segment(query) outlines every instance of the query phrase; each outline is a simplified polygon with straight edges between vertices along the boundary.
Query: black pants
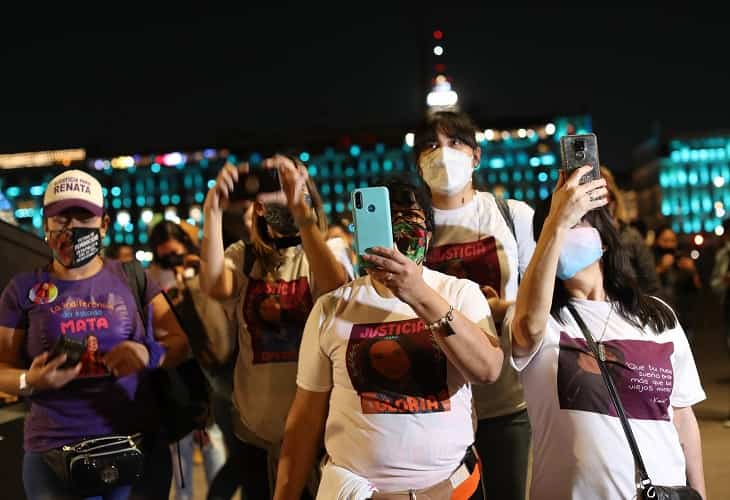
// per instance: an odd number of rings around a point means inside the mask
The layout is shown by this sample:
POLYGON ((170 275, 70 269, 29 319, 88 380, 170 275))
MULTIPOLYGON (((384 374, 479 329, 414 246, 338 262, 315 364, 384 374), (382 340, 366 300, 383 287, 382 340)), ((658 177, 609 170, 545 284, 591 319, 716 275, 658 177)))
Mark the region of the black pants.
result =
POLYGON ((244 500, 266 499, 270 498, 269 490, 268 469, 267 461, 268 457, 267 451, 245 442, 238 440, 239 472, 241 476, 243 495, 244 500))
POLYGON ((172 476, 172 462, 168 443, 163 433, 155 435, 146 435, 142 444, 145 455, 144 475, 140 482, 134 485, 130 496, 130 500, 151 500, 163 498, 168 498, 171 486, 172 476))
MULTIPOLYGON (((238 440, 238 453, 240 458, 239 462, 243 494, 242 498, 246 500, 255 500, 260 499, 264 500, 270 498, 269 493, 268 468, 268 452, 251 444, 238 440)), ((311 500, 312 498, 306 490, 301 497, 302 500, 311 500)))
POLYGON ((493 418, 479 420, 476 436, 475 445, 482 461, 482 476, 488 500, 524 500, 525 497, 531 430, 527 409, 517 413, 493 418))

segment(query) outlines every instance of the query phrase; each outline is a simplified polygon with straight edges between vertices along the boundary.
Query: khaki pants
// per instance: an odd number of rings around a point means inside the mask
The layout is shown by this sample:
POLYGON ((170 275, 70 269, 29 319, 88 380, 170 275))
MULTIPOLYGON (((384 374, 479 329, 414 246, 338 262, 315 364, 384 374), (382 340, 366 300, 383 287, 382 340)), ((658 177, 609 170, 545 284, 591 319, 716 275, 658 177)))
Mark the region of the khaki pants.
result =
POLYGON ((386 493, 377 492, 373 495, 372 500, 467 500, 481 487, 481 466, 478 462, 471 473, 463 462, 457 470, 453 473, 451 477, 425 489, 386 493))
POLYGON ((413 490, 409 492, 383 493, 378 492, 373 495, 372 500, 403 500, 407 499, 428 500, 451 500, 454 489, 449 480, 438 482, 436 485, 420 490, 413 490))

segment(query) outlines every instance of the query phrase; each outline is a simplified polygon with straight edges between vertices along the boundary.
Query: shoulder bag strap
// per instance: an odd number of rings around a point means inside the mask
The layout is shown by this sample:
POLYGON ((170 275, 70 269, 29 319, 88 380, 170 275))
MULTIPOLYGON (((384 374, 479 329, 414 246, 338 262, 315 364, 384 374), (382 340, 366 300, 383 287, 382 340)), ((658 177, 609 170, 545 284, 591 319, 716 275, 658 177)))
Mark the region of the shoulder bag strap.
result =
POLYGON ((144 297, 147 285, 145 271, 136 259, 122 264, 127 280, 128 285, 134 296, 139 313, 141 316, 143 321, 143 325, 147 326, 147 309, 144 304, 144 297))
POLYGON ((494 199, 501 214, 512 234, 515 239, 516 244, 518 248, 518 286, 521 281, 521 276, 519 272, 519 241, 517 237, 516 232, 514 221, 507 201, 501 198, 497 198, 495 195, 494 199))
POLYGON ((605 363, 605 359, 581 317, 572 304, 568 304, 568 308, 571 314, 579 326, 599 366, 603 380, 608 390, 610 398, 617 412, 630 447, 639 473, 642 488, 646 489, 652 485, 651 481, 646 470, 642 457, 627 417, 612 378, 605 363))
POLYGON ((507 225, 515 239, 517 241, 516 229, 515 228, 514 220, 511 214, 508 203, 503 199, 495 197, 494 198, 498 208, 507 225))

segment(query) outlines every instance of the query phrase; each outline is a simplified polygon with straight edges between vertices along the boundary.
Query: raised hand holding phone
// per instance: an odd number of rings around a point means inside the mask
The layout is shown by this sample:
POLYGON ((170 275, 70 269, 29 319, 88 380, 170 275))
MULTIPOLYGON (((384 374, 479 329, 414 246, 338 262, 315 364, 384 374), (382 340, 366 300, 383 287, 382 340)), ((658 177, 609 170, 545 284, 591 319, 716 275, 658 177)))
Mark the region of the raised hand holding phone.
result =
POLYGON ((296 220, 306 219, 311 216, 312 208, 311 195, 308 191, 306 184, 309 177, 305 166, 284 155, 276 155, 263 161, 261 166, 270 171, 278 172, 277 180, 278 184, 278 189, 266 192, 261 192, 255 199, 262 203, 275 203, 286 205, 296 220))
POLYGON ((233 202, 248 200, 253 201, 262 193, 275 193, 281 190, 281 185, 279 177, 279 170, 268 158, 260 165, 252 166, 245 162, 236 165, 238 172, 238 180, 230 194, 229 199, 233 202))
POLYGON ((220 216, 222 212, 226 210, 230 203, 230 195, 234 190, 241 176, 248 172, 248 164, 245 163, 238 166, 228 162, 226 162, 217 175, 215 185, 209 190, 204 203, 204 210, 207 214, 211 213, 220 216))
POLYGON ((561 152, 561 167, 568 178, 577 169, 588 165, 592 167, 590 171, 582 176, 580 180, 580 185, 601 178, 600 169, 600 163, 598 154, 597 135, 592 134, 566 135, 562 136, 560 140, 561 152))
POLYGON ((548 218, 556 220, 558 225, 566 229, 572 228, 580 222, 585 214, 591 210, 604 206, 608 203, 606 183, 605 179, 600 178, 581 183, 582 179, 587 175, 591 175, 592 166, 586 165, 575 170, 568 176, 565 171, 561 171, 559 179, 552 196, 548 218))

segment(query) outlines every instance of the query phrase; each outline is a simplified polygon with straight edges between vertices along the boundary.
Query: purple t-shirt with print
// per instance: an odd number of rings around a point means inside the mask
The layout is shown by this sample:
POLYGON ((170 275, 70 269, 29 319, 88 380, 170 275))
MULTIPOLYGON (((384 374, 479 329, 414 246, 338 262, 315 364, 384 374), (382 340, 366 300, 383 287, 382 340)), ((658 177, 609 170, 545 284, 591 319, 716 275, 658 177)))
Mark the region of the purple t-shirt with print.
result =
MULTIPOLYGON (((154 429, 156 425, 155 405, 150 390, 137 390, 147 371, 119 378, 112 376, 101 361, 102 356, 124 340, 143 342, 151 340, 138 312, 134 295, 130 289, 121 262, 106 259, 102 269, 92 277, 75 281, 59 280, 43 270, 19 274, 12 279, 0 297, 0 325, 14 329, 24 329, 26 333, 23 351, 28 366, 33 358, 50 349, 62 334, 78 340, 86 339, 87 350, 82 357, 82 370, 79 376, 61 389, 35 392, 31 397, 30 411, 25 424, 24 446, 27 451, 44 451, 90 437, 113 433, 128 433, 154 429)), ((156 283, 148 279, 144 303, 148 304, 161 290, 156 283)))

